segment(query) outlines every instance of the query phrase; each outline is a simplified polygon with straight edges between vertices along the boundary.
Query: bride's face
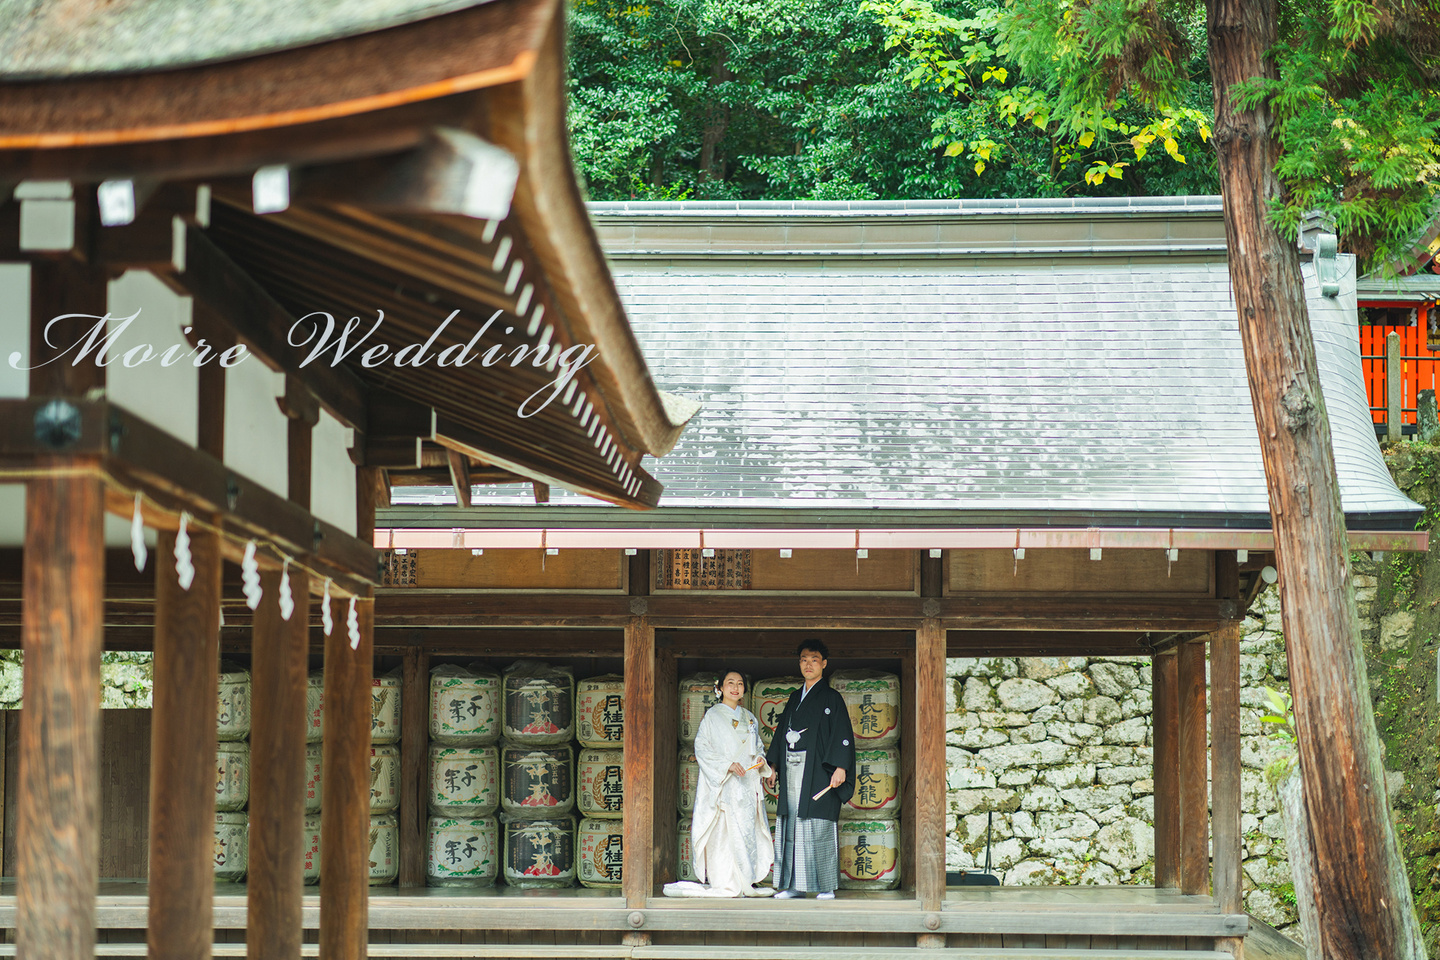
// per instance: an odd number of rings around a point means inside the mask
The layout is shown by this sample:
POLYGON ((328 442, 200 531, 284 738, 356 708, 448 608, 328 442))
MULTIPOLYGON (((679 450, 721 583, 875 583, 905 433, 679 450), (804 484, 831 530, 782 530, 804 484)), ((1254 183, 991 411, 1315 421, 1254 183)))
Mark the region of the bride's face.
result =
POLYGON ((723 702, 731 708, 738 706, 745 689, 744 681, 740 674, 732 671, 727 674, 721 684, 721 693, 723 702))

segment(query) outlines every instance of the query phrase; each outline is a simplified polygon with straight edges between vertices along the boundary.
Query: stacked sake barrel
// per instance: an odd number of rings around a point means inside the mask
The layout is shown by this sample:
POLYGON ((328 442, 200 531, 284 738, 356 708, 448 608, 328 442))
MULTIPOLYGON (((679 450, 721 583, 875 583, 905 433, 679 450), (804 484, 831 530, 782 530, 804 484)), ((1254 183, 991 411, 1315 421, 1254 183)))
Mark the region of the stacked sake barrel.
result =
POLYGON ((576 684, 575 703, 576 737, 580 746, 576 767, 577 806, 582 818, 577 829, 577 878, 584 887, 619 888, 623 875, 623 773, 624 682, 622 676, 610 674, 581 680, 576 684))
POLYGON ((216 807, 214 845, 214 867, 216 880, 240 881, 246 873, 248 858, 248 814, 244 811, 248 803, 249 779, 249 752, 251 676, 248 670, 234 664, 222 663, 218 682, 216 807))
POLYGON ((850 801, 842 808, 839 829, 841 884, 842 889, 889 889, 899 886, 900 794, 900 683, 896 675, 870 670, 835 671, 829 682, 845 701, 855 736, 856 756, 854 792, 850 801))
POLYGON ((576 881, 575 824, 571 816, 576 800, 574 769, 575 688, 572 670, 524 659, 507 666, 502 679, 501 805, 504 828, 503 876, 507 885, 520 888, 569 887, 576 881))
POLYGON ((703 672, 682 678, 679 683, 679 719, 678 728, 680 747, 678 760, 677 807, 680 819, 677 825, 678 875, 681 880, 697 881, 691 856, 691 832, 696 792, 700 777, 698 763, 694 751, 694 741, 705 714, 712 705, 718 701, 715 691, 720 678, 716 674, 703 672))
POLYGON ((467 666, 439 665, 431 670, 429 701, 428 835, 427 882, 433 886, 480 887, 493 885, 499 874, 500 854, 499 825, 495 815, 499 807, 501 784, 498 743, 501 729, 501 676, 481 664, 467 666))
MULTIPOLYGON (((370 758, 369 882, 373 885, 393 884, 398 876, 398 810, 401 785, 400 740, 400 697, 401 673, 398 668, 372 680, 372 716, 370 758)), ((319 883, 321 870, 321 832, 323 797, 323 742, 325 707, 323 669, 310 671, 307 681, 306 773, 304 831, 306 842, 302 872, 306 885, 319 883)))
MULTIPOLYGON (((804 686, 804 678, 796 676, 768 678, 755 682, 750 694, 750 708, 759 721, 760 733, 763 744, 768 751, 774 736, 779 719, 791 695, 804 686)), ((773 831, 774 822, 778 813, 778 784, 775 788, 765 787, 765 801, 767 814, 773 831)))

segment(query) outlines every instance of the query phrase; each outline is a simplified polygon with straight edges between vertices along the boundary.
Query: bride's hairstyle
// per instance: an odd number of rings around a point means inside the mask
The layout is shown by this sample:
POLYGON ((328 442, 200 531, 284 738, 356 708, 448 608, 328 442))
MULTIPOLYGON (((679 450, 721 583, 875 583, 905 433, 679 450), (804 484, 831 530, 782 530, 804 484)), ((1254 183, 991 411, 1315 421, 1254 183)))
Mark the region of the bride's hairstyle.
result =
POLYGON ((728 675, 732 673, 740 677, 742 684, 742 696, 748 691, 749 685, 748 679, 744 673, 737 669, 727 669, 718 672, 718 678, 715 685, 716 697, 720 698, 720 689, 728 675))

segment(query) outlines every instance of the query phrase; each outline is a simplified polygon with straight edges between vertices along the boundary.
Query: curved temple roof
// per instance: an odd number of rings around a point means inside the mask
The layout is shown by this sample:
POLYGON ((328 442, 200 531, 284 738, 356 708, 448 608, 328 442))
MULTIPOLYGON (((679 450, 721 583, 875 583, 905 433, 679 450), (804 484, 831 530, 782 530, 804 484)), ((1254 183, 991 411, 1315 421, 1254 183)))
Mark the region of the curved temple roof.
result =
MULTIPOLYGON (((1168 527, 1269 527, 1267 492, 1228 276, 1218 202, 1164 200, 1063 206, 1046 201, 995 204, 671 205, 665 211, 617 205, 592 207, 636 335, 663 378, 660 386, 699 400, 701 411, 656 473, 667 489, 661 511, 644 519, 705 527, 773 525, 915 526, 1056 524, 1168 527)), ((1313 264, 1304 264, 1310 310, 1347 520, 1352 529, 1412 529, 1420 508, 1396 489, 1375 442, 1359 361, 1353 260, 1341 257, 1342 293, 1337 300, 1319 295, 1313 264)), ((607 511, 561 514, 553 507, 524 517, 529 526, 604 525, 607 511)))

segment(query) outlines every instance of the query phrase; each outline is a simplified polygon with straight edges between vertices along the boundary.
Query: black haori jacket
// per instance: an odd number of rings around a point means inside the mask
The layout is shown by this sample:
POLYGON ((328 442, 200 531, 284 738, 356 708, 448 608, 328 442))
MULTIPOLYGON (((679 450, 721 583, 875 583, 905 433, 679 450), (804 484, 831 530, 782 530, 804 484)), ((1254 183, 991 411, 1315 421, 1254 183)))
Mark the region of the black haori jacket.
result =
POLYGON ((787 786, 786 733, 791 729, 802 731, 797 746, 807 752, 799 809, 800 819, 838 820, 841 806, 853 795, 855 776, 855 753, 854 736, 847 707, 841 695, 822 676, 801 701, 801 689, 793 693, 781 714, 766 759, 778 775, 781 801, 778 813, 783 818, 790 816, 785 799, 787 786), (835 768, 846 769, 846 781, 837 789, 828 790, 818 801, 811 799, 829 784, 835 768))

